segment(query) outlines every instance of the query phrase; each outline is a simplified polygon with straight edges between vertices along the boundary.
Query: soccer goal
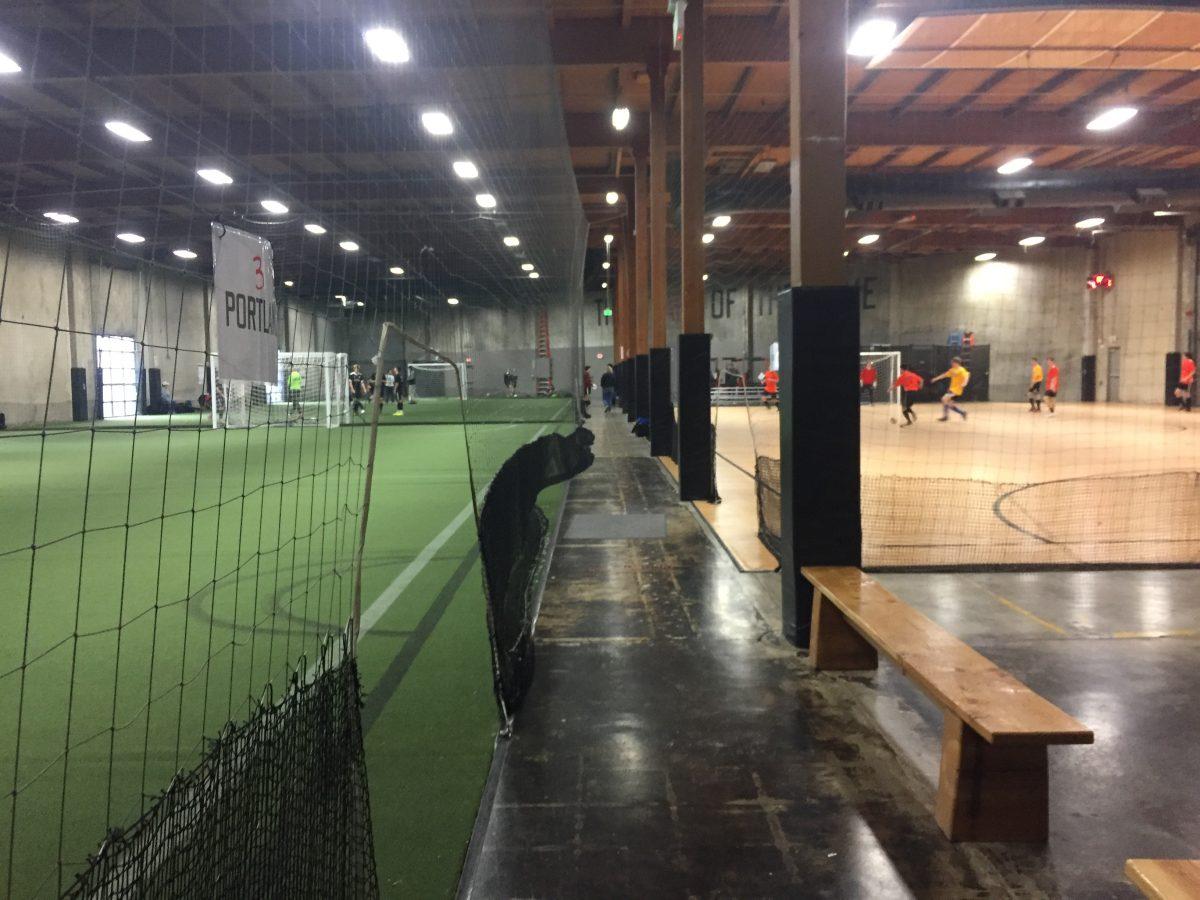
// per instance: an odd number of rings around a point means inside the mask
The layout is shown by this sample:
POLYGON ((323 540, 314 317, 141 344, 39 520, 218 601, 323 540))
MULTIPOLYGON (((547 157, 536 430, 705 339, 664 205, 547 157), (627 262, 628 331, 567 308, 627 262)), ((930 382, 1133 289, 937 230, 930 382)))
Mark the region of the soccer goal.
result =
POLYGON ((349 422, 350 410, 348 391, 348 357, 346 353, 326 352, 282 352, 278 353, 278 374, 274 384, 220 378, 218 360, 211 362, 211 378, 213 386, 213 428, 245 428, 271 424, 300 424, 333 427, 349 422))
POLYGON ((454 364, 439 362, 411 362, 407 364, 408 375, 407 380, 408 398, 410 402, 423 399, 444 398, 459 398, 466 399, 470 394, 468 380, 468 368, 465 363, 454 364))
POLYGON ((899 422, 901 417, 901 398, 900 389, 891 387, 900 374, 901 356, 900 351, 861 351, 860 356, 860 403, 865 406, 880 409, 886 413, 892 421, 899 422), (870 369, 876 374, 873 385, 868 386, 864 377, 870 369))

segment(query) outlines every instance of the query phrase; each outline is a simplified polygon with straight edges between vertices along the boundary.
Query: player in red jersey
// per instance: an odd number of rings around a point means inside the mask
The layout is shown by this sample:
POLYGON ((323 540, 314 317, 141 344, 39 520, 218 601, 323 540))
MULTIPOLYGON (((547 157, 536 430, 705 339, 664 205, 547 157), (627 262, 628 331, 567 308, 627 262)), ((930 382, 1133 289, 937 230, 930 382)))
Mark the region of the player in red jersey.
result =
POLYGON ((860 370, 860 402, 862 396, 865 396, 869 405, 873 405, 875 388, 877 380, 877 373, 873 365, 869 363, 860 370))
POLYGON ((1191 393, 1196 373, 1196 364, 1192 354, 1185 352, 1181 361, 1179 380, 1178 385, 1174 392, 1176 397, 1180 400, 1180 410, 1190 413, 1192 400, 1191 393))
POLYGON ((1048 356, 1046 360, 1045 383, 1045 389, 1044 393, 1050 416, 1055 416, 1056 399, 1060 383, 1060 371, 1053 357, 1048 356))
POLYGON ((917 417, 912 408, 917 392, 922 388, 924 381, 919 375, 902 365, 900 374, 891 385, 891 389, 900 389, 901 395, 902 413, 906 422, 899 427, 907 427, 915 423, 917 417))

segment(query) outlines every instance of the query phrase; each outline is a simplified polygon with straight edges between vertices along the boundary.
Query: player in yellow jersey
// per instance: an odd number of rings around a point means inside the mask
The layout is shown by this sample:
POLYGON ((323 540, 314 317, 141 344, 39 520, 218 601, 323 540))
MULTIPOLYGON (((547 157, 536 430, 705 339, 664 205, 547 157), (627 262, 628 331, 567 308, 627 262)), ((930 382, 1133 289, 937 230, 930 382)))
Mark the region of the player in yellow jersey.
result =
POLYGON ((1030 412, 1037 413, 1041 412, 1042 392, 1044 377, 1043 369, 1037 357, 1031 357, 1032 362, 1029 387, 1027 392, 1027 396, 1030 406, 1030 412))
POLYGON ((970 372, 963 367, 961 358, 953 357, 951 366, 947 371, 932 379, 930 383, 948 379, 949 385, 946 393, 942 396, 943 414, 939 421, 943 422, 947 420, 949 412, 953 411, 966 420, 968 414, 956 403, 961 398, 970 378, 970 372))

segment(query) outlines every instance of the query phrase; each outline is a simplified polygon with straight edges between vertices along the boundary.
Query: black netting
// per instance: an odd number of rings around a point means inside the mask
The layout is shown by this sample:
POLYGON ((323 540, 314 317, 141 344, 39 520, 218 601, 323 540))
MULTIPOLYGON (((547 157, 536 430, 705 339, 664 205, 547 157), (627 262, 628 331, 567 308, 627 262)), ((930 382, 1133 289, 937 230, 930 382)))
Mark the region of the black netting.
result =
POLYGON ((755 466, 755 479, 758 519, 758 534, 761 541, 778 561, 782 562, 781 484, 781 460, 771 457, 757 456, 755 466))

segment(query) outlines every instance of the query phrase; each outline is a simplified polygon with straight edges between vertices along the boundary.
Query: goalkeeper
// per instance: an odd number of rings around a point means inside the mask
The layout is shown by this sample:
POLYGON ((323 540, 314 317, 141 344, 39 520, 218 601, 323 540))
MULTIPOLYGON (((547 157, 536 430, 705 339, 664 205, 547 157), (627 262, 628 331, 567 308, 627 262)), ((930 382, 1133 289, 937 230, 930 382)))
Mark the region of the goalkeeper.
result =
POLYGON ((301 398, 303 386, 303 377, 297 367, 293 366, 287 378, 288 398, 291 404, 291 412, 298 417, 302 415, 301 398))

